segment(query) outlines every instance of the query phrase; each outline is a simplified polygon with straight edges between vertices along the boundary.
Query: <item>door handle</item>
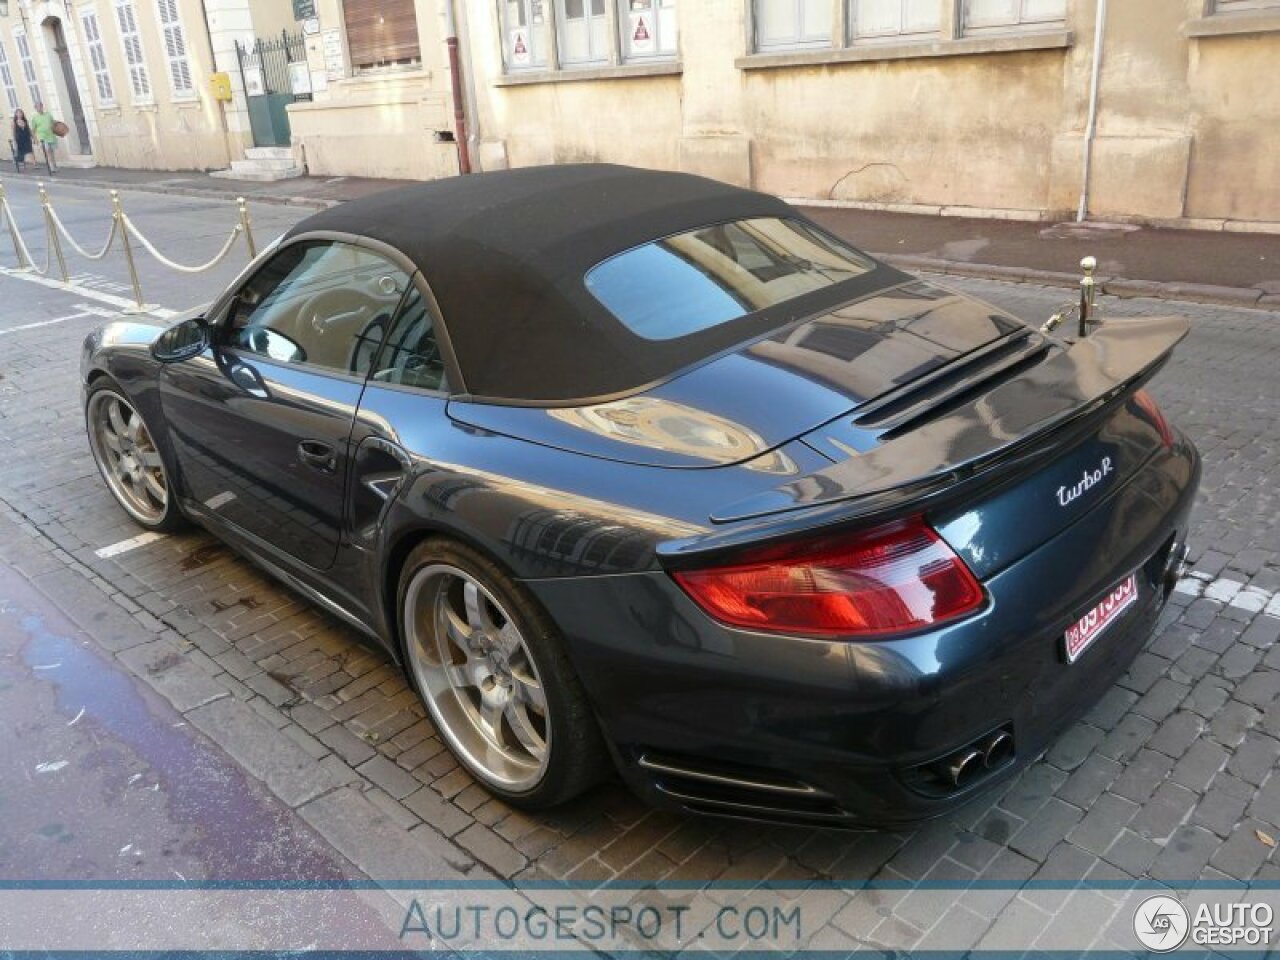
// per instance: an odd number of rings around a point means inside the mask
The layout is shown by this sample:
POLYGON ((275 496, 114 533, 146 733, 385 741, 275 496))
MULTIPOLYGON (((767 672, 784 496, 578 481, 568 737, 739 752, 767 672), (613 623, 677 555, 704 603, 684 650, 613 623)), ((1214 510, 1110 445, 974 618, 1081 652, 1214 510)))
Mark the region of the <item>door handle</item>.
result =
POLYGON ((328 443, 312 440, 304 440, 299 443, 297 449, 300 460, 305 464, 322 472, 331 473, 336 469, 336 460, 334 447, 328 443))

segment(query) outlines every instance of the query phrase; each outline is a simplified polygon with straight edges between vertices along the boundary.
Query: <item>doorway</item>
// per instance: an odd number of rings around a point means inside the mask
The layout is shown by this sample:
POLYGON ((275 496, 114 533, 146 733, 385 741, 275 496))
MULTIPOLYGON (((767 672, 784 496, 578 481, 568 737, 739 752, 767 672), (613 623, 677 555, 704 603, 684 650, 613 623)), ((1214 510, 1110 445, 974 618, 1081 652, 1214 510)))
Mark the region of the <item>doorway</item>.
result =
POLYGON ((62 22, 57 16, 45 18, 42 25, 47 47, 56 57, 56 68, 52 71, 56 87, 57 105, 65 111, 69 111, 70 117, 58 117, 68 120, 71 129, 66 139, 67 148, 70 153, 84 155, 91 154, 89 129, 71 61, 71 55, 62 22))

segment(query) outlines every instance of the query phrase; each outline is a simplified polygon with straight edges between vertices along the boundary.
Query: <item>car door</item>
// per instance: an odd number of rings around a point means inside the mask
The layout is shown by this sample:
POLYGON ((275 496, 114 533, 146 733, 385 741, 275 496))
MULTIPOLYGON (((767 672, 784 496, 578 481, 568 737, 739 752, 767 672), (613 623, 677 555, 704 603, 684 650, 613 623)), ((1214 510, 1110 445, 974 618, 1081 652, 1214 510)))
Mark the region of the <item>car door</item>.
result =
POLYGON ((379 252, 357 244, 325 239, 296 241, 277 250, 230 298, 213 321, 212 347, 194 360, 166 366, 162 374, 162 401, 187 495, 219 521, 315 569, 331 567, 341 541, 352 426, 366 378, 397 305, 410 285, 408 274, 379 252))

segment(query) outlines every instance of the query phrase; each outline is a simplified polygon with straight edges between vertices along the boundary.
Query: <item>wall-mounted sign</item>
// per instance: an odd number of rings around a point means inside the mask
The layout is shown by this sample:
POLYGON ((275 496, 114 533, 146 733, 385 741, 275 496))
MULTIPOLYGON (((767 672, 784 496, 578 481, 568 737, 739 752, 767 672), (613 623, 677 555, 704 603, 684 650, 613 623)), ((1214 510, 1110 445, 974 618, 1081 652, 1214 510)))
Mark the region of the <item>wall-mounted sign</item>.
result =
POLYGON ((512 30, 511 45, 511 64, 519 66, 527 65, 532 61, 529 49, 529 39, 526 32, 522 29, 512 30))
POLYGON ((295 21, 303 21, 316 16, 316 9, 315 0, 292 0, 293 11, 295 21))
POLYGON ((630 15, 631 51, 636 54, 647 54, 656 52, 656 42, 653 30, 653 18, 651 13, 643 12, 637 13, 633 11, 630 15))
POLYGON ((336 29, 330 29, 321 32, 321 43, 325 65, 326 78, 331 81, 342 80, 346 75, 346 63, 340 30, 336 29))
POLYGON ((291 93, 295 95, 308 95, 312 93, 312 82, 308 64, 303 60, 302 62, 290 62, 288 66, 291 93))
POLYGON ((260 67, 252 66, 244 68, 244 80, 246 96, 257 96, 265 94, 265 85, 262 71, 260 67))
POLYGON ((307 36, 314 36, 318 34, 320 30, 320 26, 318 18, 313 16, 303 21, 302 26, 303 33, 307 36))

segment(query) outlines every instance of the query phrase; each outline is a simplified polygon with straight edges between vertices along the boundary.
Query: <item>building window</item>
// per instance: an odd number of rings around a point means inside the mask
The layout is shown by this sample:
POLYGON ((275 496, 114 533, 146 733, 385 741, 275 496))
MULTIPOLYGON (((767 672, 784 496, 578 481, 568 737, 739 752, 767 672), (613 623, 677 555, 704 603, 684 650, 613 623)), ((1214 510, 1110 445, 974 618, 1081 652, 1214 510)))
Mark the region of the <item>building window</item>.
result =
POLYGON ((111 105, 115 102, 114 92, 108 66, 96 11, 87 7, 80 13, 82 28, 100 104, 111 105))
POLYGON ((504 61, 509 70, 540 69, 547 66, 545 41, 547 0, 502 0, 502 22, 504 37, 504 61))
POLYGON ((33 106, 43 102, 43 99, 39 85, 28 39, 25 33, 19 30, 15 30, 14 35, 23 74, 33 106))
POLYGON ((755 36, 757 49, 766 50, 820 46, 829 46, 831 40, 832 6, 829 0, 755 0, 755 36))
POLYGON ((348 49, 352 68, 357 73, 410 67, 422 63, 414 0, 345 0, 343 7, 348 49))
POLYGON ((642 63, 675 59, 677 52, 677 0, 499 0, 504 64, 508 72, 616 65, 620 63, 642 63), (552 30, 556 40, 554 58, 548 51, 552 30))
POLYGON ((1063 23, 1065 19, 1066 0, 965 0, 965 32, 989 30, 1005 31, 1029 28, 1033 29, 1063 23))
POLYGON ((676 14, 676 0, 619 0, 621 9, 619 26, 622 33, 624 59, 628 61, 642 61, 657 58, 674 58, 678 48, 678 26, 676 14))
POLYGON ((906 38, 910 39, 939 35, 942 9, 940 0, 851 0, 849 15, 850 32, 852 41, 906 38))
POLYGON ((13 75, 5 48, 0 43, 0 82, 3 86, 9 109, 11 115, 20 108, 18 97, 13 75))
POLYGON ((190 99, 195 97, 190 63, 188 58, 184 32, 180 19, 176 0, 157 0, 157 6, 172 88, 176 99, 190 99))
POLYGON ((136 104, 150 104, 153 100, 152 90, 133 3, 129 0, 116 0, 115 11, 130 84, 132 102, 136 104))
POLYGON ((606 15, 605 0, 555 0, 559 34, 559 51, 561 63, 565 65, 607 63, 609 59, 608 42, 609 33, 606 15))

